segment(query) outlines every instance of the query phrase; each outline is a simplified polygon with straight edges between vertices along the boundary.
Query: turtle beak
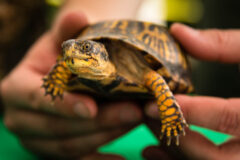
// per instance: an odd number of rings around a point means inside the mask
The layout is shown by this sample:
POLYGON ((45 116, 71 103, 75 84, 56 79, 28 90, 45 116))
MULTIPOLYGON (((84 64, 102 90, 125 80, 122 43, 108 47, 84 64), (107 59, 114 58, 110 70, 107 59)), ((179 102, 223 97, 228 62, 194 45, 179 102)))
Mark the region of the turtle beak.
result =
POLYGON ((71 56, 73 56, 75 52, 74 47, 73 47, 76 41, 73 39, 69 39, 71 40, 64 41, 62 44, 62 53, 64 57, 64 59, 69 59, 73 57, 71 56))

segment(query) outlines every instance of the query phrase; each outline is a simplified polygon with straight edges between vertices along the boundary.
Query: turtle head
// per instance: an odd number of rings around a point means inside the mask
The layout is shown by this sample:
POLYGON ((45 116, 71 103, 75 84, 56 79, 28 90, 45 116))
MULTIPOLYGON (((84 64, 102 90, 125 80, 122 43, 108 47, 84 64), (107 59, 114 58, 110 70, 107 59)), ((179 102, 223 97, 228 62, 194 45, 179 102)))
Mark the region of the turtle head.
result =
POLYGON ((108 53, 105 47, 102 43, 89 40, 82 40, 73 39, 63 42, 62 47, 64 58, 65 61, 68 67, 73 73, 78 75, 81 77, 85 78, 96 79, 100 77, 105 78, 103 77, 108 77, 114 73, 115 69, 114 65, 110 62, 108 53))

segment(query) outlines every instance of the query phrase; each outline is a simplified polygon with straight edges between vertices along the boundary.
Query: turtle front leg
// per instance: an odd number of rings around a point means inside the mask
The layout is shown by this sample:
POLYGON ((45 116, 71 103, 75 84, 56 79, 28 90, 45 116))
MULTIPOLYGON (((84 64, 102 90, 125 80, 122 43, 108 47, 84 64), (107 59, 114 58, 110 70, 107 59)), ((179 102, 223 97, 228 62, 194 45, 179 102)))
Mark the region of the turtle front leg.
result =
POLYGON ((181 134, 185 135, 184 127, 188 125, 187 124, 184 118, 179 105, 173 95, 163 77, 161 76, 157 73, 153 71, 149 71, 145 76, 144 78, 145 84, 154 94, 157 100, 157 103, 160 114, 161 122, 162 122, 160 139, 162 139, 165 135, 167 138, 167 145, 171 145, 171 137, 175 137, 176 141, 176 145, 179 145, 179 135, 181 134))
POLYGON ((43 83, 42 87, 45 88, 45 95, 47 95, 49 94, 52 98, 53 101, 56 97, 58 97, 62 98, 63 96, 64 91, 66 90, 66 86, 72 74, 70 70, 67 67, 65 62, 61 60, 62 61, 58 61, 57 63, 52 69, 49 73, 49 74, 44 77, 43 79, 43 83))

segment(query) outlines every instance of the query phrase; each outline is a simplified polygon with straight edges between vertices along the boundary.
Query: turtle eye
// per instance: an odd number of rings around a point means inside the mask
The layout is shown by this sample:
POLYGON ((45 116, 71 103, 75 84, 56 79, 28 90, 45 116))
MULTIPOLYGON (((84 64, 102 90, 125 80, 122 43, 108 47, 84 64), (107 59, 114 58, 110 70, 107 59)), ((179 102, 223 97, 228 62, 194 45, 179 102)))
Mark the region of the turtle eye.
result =
POLYGON ((92 47, 90 43, 85 43, 81 46, 81 50, 85 52, 89 52, 90 51, 92 47))

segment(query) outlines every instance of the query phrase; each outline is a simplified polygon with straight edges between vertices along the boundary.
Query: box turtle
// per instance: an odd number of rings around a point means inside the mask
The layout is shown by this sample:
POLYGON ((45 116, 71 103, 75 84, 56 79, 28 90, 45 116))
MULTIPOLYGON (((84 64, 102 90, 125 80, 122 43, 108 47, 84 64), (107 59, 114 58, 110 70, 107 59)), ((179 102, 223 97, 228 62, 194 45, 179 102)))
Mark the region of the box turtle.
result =
POLYGON ((114 21, 106 21, 87 26, 81 32, 76 39, 71 39, 62 43, 62 50, 63 54, 58 58, 57 63, 48 74, 43 79, 43 87, 45 88, 46 94, 50 94, 53 99, 57 97, 62 97, 64 91, 87 91, 101 95, 110 96, 119 95, 127 97, 130 95, 136 96, 136 98, 145 97, 155 97, 158 107, 162 124, 160 139, 166 137, 169 146, 172 138, 176 138, 176 144, 179 145, 179 134, 185 134, 184 129, 187 125, 182 113, 179 105, 174 97, 173 93, 187 93, 191 92, 193 88, 189 76, 189 69, 186 57, 181 50, 179 46, 164 27, 153 23, 128 20, 116 20, 114 21))

